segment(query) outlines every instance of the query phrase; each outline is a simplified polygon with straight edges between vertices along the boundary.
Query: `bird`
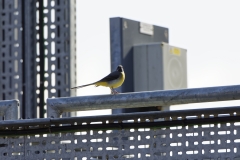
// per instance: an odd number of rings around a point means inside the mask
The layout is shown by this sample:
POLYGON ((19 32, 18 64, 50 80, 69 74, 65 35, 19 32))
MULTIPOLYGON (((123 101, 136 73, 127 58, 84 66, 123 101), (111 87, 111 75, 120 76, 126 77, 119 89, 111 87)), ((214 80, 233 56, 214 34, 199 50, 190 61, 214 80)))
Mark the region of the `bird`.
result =
POLYGON ((97 87, 100 86, 109 87, 111 91, 111 94, 115 94, 119 93, 113 88, 117 88, 120 87, 123 83, 125 79, 125 75, 124 70, 122 65, 118 65, 117 69, 115 69, 117 70, 110 73, 110 74, 98 81, 93 83, 88 84, 75 87, 74 87, 70 89, 75 89, 82 88, 87 86, 94 85, 97 87))

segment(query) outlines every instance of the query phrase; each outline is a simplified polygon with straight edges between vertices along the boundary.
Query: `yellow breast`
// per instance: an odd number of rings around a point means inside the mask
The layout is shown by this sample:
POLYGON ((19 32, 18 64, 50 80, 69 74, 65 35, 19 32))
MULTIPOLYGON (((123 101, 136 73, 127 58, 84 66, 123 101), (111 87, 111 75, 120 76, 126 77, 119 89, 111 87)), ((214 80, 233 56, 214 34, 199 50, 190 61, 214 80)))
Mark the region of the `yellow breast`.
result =
POLYGON ((119 78, 115 80, 113 80, 109 82, 98 82, 97 81, 96 86, 102 86, 116 88, 120 87, 123 83, 125 79, 125 75, 124 72, 119 73, 121 74, 119 78))
POLYGON ((123 72, 121 72, 121 74, 119 78, 109 83, 110 87, 116 88, 120 87, 123 83, 125 79, 125 73, 123 72))

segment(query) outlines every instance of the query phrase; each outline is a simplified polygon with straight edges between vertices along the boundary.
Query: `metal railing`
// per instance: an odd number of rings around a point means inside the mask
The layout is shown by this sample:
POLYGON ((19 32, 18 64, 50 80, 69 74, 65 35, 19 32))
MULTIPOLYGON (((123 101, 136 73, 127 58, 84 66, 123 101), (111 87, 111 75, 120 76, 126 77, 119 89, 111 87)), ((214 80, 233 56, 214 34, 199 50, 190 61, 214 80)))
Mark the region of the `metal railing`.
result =
POLYGON ((238 160, 240 157, 240 106, 230 107, 199 109, 134 113, 129 113, 114 115, 70 117, 59 118, 60 114, 64 112, 83 110, 123 108, 127 108, 181 104, 219 101, 232 100, 236 100, 240 99, 240 85, 235 86, 229 86, 189 89, 179 90, 159 91, 132 93, 127 93, 115 95, 72 97, 49 99, 47 100, 48 118, 32 119, 24 119, 16 120, 18 104, 16 100, 0 102, 0 116, 4 115, 6 120, 0 122, 0 159, 72 159, 76 160, 99 159, 151 159, 165 160, 180 159, 196 159, 200 160, 223 159, 231 159, 238 160))
POLYGON ((207 102, 219 101, 234 100, 240 99, 240 85, 233 86, 225 86, 217 87, 199 88, 189 89, 175 90, 153 91, 145 92, 141 92, 127 93, 115 95, 108 95, 86 96, 77 97, 55 98, 51 98, 47 99, 47 111, 48 117, 55 117, 53 118, 59 117, 62 113, 67 112, 79 111, 90 110, 111 109, 124 108, 132 108, 154 106, 164 106, 180 104, 196 103, 207 102))

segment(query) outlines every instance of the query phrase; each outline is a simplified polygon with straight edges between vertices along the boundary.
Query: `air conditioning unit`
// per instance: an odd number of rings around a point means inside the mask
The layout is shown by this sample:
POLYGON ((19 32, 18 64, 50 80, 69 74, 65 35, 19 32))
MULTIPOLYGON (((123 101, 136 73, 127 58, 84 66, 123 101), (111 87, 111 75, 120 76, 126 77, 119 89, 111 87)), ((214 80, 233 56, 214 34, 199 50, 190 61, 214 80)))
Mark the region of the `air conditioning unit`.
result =
POLYGON ((163 90, 181 89, 187 88, 187 50, 167 44, 168 43, 156 43, 137 45, 134 46, 133 51, 134 85, 134 92, 142 91, 163 90))

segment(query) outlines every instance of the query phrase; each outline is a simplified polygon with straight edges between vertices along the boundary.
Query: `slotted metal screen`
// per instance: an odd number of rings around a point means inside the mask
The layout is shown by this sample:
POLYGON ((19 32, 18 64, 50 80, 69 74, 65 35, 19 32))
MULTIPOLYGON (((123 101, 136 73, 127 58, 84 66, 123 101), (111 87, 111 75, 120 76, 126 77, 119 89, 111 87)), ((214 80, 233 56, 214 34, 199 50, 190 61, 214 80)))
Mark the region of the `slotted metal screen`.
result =
POLYGON ((20 16, 21 12, 21 5, 20 1, 8 0, 0 0, 0 100, 13 99, 18 99, 22 102, 22 64, 23 60, 21 47, 22 45, 22 17, 20 16))
POLYGON ((45 101, 47 97, 74 96, 77 92, 74 90, 70 91, 71 86, 75 86, 76 82, 76 64, 75 31, 75 0, 30 0, 26 1, 22 0, 0 0, 0 38, 0 64, 0 100, 13 99, 19 99, 21 104, 21 117, 26 118, 46 117, 46 108, 45 101))
POLYGON ((114 159, 137 159, 168 160, 179 159, 212 160, 233 159, 237 160, 240 156, 239 148, 240 136, 240 121, 239 119, 240 107, 228 107, 226 108, 204 109, 181 111, 151 112, 143 113, 134 113, 115 115, 84 117, 65 118, 49 119, 21 120, 16 123, 15 121, 6 121, 1 124, 0 153, 0 159, 70 159, 76 160, 97 159, 103 159, 107 160, 114 159))
MULTIPOLYGON (((72 58, 70 52, 70 43, 71 37, 70 33, 70 13, 71 5, 74 5, 74 1, 64 0, 52 0, 44 1, 40 0, 36 2, 37 10, 37 16, 39 16, 39 21, 37 21, 37 28, 39 28, 37 35, 37 44, 39 48, 37 55, 38 62, 36 67, 37 69, 37 82, 39 82, 37 85, 37 90, 39 90, 37 98, 40 101, 37 101, 38 106, 44 106, 46 111, 45 100, 48 97, 59 97, 70 96, 70 80, 71 74, 70 69, 70 65, 76 58, 74 53, 72 58)), ((42 118, 45 113, 46 112, 42 110, 40 114, 42 118)), ((72 76, 73 80, 74 78, 75 72, 72 76)), ((73 37, 72 40, 76 40, 73 37)), ((75 41, 71 42, 75 44, 75 41)), ((74 70, 75 65, 71 70, 72 69, 74 70)), ((73 17, 76 15, 71 15, 73 17)), ((71 27, 74 29, 74 26, 71 27)))

